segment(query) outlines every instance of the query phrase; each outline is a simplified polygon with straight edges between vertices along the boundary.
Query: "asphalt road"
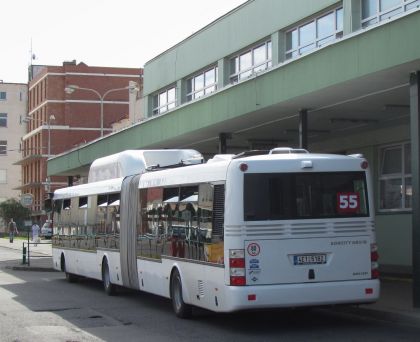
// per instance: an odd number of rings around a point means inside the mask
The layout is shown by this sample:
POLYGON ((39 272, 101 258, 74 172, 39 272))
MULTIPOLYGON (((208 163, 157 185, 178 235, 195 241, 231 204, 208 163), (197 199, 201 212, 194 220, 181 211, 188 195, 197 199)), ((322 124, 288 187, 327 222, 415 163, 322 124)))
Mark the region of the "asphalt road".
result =
POLYGON ((64 274, 57 272, 39 272, 14 270, 6 267, 16 264, 21 257, 19 251, 0 247, 0 341, 62 341, 66 342, 93 341, 181 341, 185 342, 192 341, 312 341, 419 341, 420 327, 378 321, 337 312, 331 309, 291 310, 276 310, 230 314, 217 314, 198 309, 194 311, 194 317, 188 321, 175 318, 169 300, 143 293, 120 288, 118 296, 110 297, 105 295, 99 282, 85 279, 73 284, 65 282, 64 274))

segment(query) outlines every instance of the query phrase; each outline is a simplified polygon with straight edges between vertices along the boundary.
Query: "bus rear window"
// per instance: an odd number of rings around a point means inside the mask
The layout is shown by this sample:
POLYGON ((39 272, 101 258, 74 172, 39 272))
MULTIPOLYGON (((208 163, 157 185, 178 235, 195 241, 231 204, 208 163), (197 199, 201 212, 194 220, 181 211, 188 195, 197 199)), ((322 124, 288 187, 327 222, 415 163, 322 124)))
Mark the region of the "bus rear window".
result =
POLYGON ((244 221, 251 221, 302 219, 361 217, 369 216, 368 202, 366 181, 364 172, 323 172, 321 173, 250 173, 244 175, 244 221))

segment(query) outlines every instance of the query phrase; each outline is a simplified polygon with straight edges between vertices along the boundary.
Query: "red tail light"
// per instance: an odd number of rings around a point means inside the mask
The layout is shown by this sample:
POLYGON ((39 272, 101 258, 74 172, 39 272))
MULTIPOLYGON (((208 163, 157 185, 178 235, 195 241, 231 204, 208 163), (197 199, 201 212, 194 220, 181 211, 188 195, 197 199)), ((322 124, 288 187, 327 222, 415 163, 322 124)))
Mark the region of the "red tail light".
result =
POLYGON ((229 260, 229 264, 231 268, 245 268, 245 260, 242 258, 238 259, 240 258, 234 259, 230 258, 229 260))
POLYGON ((231 276, 230 279, 230 285, 233 286, 242 286, 246 285, 246 280, 244 276, 231 276))
POLYGON ((374 279, 378 279, 380 275, 378 262, 379 256, 377 246, 376 244, 371 244, 371 278, 374 279))
POLYGON ((236 249, 234 250, 229 250, 230 284, 232 286, 242 286, 246 285, 245 261, 245 251, 242 249, 236 249))

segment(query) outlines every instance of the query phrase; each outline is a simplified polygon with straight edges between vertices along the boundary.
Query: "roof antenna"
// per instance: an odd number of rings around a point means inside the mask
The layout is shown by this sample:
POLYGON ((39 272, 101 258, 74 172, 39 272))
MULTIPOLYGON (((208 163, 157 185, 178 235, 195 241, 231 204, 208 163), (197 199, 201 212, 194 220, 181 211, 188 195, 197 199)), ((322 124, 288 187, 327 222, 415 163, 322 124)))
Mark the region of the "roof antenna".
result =
POLYGON ((31 81, 33 76, 33 72, 32 63, 36 58, 36 56, 34 52, 33 51, 32 42, 32 38, 31 36, 30 47, 30 59, 28 69, 28 80, 31 81))

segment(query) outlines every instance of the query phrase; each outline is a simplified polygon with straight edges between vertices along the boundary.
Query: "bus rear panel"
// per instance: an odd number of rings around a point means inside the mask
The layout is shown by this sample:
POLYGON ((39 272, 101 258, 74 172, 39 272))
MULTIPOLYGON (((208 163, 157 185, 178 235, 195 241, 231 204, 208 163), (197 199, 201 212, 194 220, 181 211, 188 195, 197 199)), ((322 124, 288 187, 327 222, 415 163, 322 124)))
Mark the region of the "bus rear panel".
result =
POLYGON ((227 311, 254 308, 302 306, 375 302, 379 297, 380 289, 373 213, 372 192, 367 162, 363 158, 306 154, 293 156, 287 155, 250 157, 239 160, 233 160, 229 168, 226 184, 225 243, 225 275, 227 311))

